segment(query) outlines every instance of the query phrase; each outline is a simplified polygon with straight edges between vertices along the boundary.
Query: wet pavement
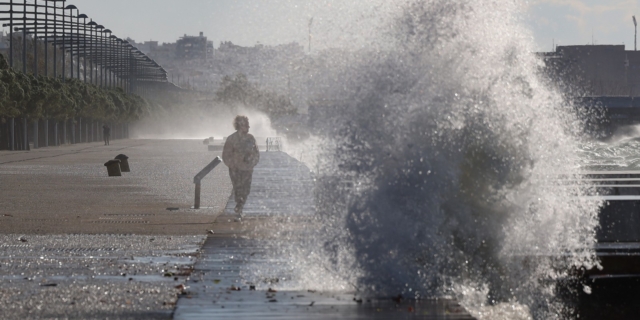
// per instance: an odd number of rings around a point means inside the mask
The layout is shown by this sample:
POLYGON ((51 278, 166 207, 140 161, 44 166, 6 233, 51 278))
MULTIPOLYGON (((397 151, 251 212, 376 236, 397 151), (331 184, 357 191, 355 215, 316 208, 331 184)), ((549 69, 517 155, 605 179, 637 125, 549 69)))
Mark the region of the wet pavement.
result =
POLYGON ((175 319, 416 319, 473 319, 456 301, 445 299, 415 301, 378 297, 365 297, 353 292, 324 292, 309 290, 287 290, 286 280, 292 277, 283 266, 287 263, 269 256, 270 248, 275 242, 271 241, 267 225, 278 219, 302 219, 314 215, 313 194, 314 176, 306 166, 282 152, 262 152, 260 164, 254 170, 252 189, 240 222, 236 221, 233 211, 235 204, 231 198, 223 215, 218 217, 203 247, 190 280, 186 282, 186 292, 180 296, 174 315, 175 319), (265 270, 268 276, 255 280, 254 269, 265 270))
POLYGON ((202 206, 209 209, 190 210, 194 200, 193 176, 217 156, 199 141, 187 140, 116 140, 109 147, 98 143, 71 145, 38 149, 28 152, 0 152, 0 233, 48 234, 52 233, 113 234, 205 234, 208 227, 223 210, 227 202, 232 187, 225 168, 221 167, 211 172, 202 182, 202 206), (108 177, 104 163, 119 154, 127 154, 131 171, 120 177, 108 177), (178 208, 178 211, 170 211, 166 208, 178 208))
POLYGON ((204 240, 205 236, 147 236, 125 235, 0 235, 0 314, 2 319, 170 319, 178 296, 182 291, 181 285, 190 277, 196 257, 204 240))
POLYGON ((119 140, 107 148, 98 143, 38 149, 31 152, 0 152, 0 300, 0 314, 2 319, 184 319, 215 318, 254 319, 258 318, 303 319, 468 319, 472 318, 453 300, 394 301, 388 298, 362 297, 352 292, 325 292, 279 289, 289 276, 280 266, 280 262, 266 255, 278 233, 268 227, 278 220, 307 219, 314 215, 313 189, 314 177, 307 167, 282 152, 262 153, 261 163, 255 170, 252 191, 241 222, 234 221, 230 181, 225 167, 217 168, 202 182, 202 210, 193 210, 193 176, 220 153, 210 150, 199 141, 119 140), (103 163, 120 153, 128 155, 132 172, 116 178, 107 176, 103 163), (253 283, 248 280, 253 268, 269 270, 270 277, 253 283))
POLYGON ((309 290, 282 290, 272 289, 273 282, 286 281, 288 275, 276 266, 271 278, 258 283, 248 282, 244 276, 251 272, 248 268, 275 266, 279 263, 267 258, 265 254, 265 247, 270 244, 262 240, 235 238, 209 237, 205 243, 191 279, 187 283, 188 287, 185 295, 181 295, 173 319, 357 319, 472 319, 457 302, 447 299, 413 301, 367 298, 352 292, 324 292, 309 290))
POLYGON ((206 235, 216 217, 223 212, 231 190, 228 174, 223 170, 215 170, 202 181, 202 202, 208 209, 192 210, 194 190, 192 177, 215 157, 200 141, 182 140, 115 140, 110 146, 94 143, 43 148, 27 152, 0 152, 0 276, 0 319, 170 319, 178 297, 183 291, 206 235), (128 155, 131 172, 119 177, 108 177, 103 163, 121 153, 128 155), (169 211, 167 207, 176 207, 177 211, 169 211))

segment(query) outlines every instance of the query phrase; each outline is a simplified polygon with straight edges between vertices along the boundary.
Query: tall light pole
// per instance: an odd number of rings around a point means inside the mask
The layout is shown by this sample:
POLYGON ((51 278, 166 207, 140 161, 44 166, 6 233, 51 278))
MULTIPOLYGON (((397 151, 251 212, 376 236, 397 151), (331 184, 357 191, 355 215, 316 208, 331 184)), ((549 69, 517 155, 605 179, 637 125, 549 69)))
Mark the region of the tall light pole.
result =
POLYGON ((311 17, 308 24, 309 32, 309 54, 311 51, 311 29, 313 21, 313 17, 311 17))
POLYGON ((131 44, 126 40, 124 40, 123 43, 124 48, 123 51, 123 66, 124 70, 123 89, 124 89, 126 93, 130 93, 130 87, 129 83, 130 79, 130 58, 131 44))
POLYGON ((44 67, 45 71, 44 74, 46 78, 48 75, 48 49, 49 45, 48 32, 48 21, 49 17, 48 12, 48 0, 45 0, 45 6, 44 4, 45 10, 45 19, 44 40, 45 38, 44 45, 44 67))
POLYGON ((14 31, 13 24, 13 0, 11 0, 10 3, 10 24, 9 22, 10 30, 10 43, 9 58, 9 62, 10 68, 13 68, 13 40, 14 34, 13 36, 14 31))
POLYGON ((22 39, 23 49, 22 56, 23 62, 22 60, 23 68, 23 73, 25 74, 27 73, 26 64, 26 48, 27 50, 26 43, 26 39, 27 31, 26 27, 27 23, 27 4, 26 0, 24 0, 23 3, 23 10, 22 39))
POLYGON ((633 20, 635 29, 634 40, 634 51, 637 51, 637 22, 635 16, 633 16, 633 20))
POLYGON ((116 62, 117 55, 116 53, 115 42, 117 38, 118 37, 112 34, 109 38, 109 48, 111 57, 110 58, 110 63, 109 84, 111 88, 114 88, 116 79, 115 78, 115 72, 117 65, 117 60, 116 62))
MULTIPOLYGON (((104 41, 103 43, 104 37, 104 26, 100 25, 99 24, 96 28, 100 34, 100 36, 96 38, 100 39, 99 40, 98 45, 99 45, 98 52, 98 64, 100 72, 100 79, 99 83, 100 87, 104 87, 104 41)), ((96 71, 96 75, 97 77, 97 73, 96 71)))
POLYGON ((117 58, 117 73, 116 86, 123 87, 122 81, 123 77, 121 70, 122 64, 123 58, 122 60, 123 50, 124 44, 123 43, 124 39, 118 38, 116 40, 117 49, 116 47, 117 54, 116 52, 117 58))
MULTIPOLYGON (((70 79, 72 79, 74 75, 73 60, 73 44, 74 40, 73 33, 73 9, 77 9, 78 8, 74 5, 68 5, 63 9, 63 13, 66 10, 70 10, 70 16, 69 14, 70 22, 69 20, 70 39, 69 43, 70 43, 70 74, 70 79)), ((64 47, 64 40, 63 42, 63 49, 64 47)))
MULTIPOLYGON (((57 15, 58 17, 58 8, 56 2, 54 2, 53 12, 54 18, 54 25, 53 29, 54 31, 53 35, 54 41, 53 40, 54 45, 53 60, 54 78, 58 78, 57 55, 57 42, 58 26, 57 22, 58 20, 57 15)), ((64 42, 64 23, 63 25, 63 44, 64 42)), ((64 58, 63 60, 63 79, 64 77, 64 58)), ((64 0, 62 0, 62 5, 64 5, 64 0)), ((64 9, 63 11, 63 17, 64 15, 64 9)))
POLYGON ((65 82, 66 74, 65 66, 66 64, 66 52, 65 48, 66 28, 65 23, 66 25, 66 11, 64 8, 64 4, 63 2, 62 13, 62 47, 61 45, 62 51, 62 72, 61 74, 62 78, 62 82, 65 82))
POLYGON ((34 55, 34 64, 33 75, 37 77, 38 75, 38 59, 37 44, 38 22, 38 9, 37 0, 34 0, 34 23, 33 21, 34 27, 33 37, 34 55))
POLYGON ((103 36, 103 64, 102 68, 104 73, 104 86, 102 87, 109 87, 109 54, 110 46, 109 48, 110 40, 111 42, 110 36, 112 33, 110 29, 105 29, 102 31, 104 35, 108 32, 109 36, 103 36))
POLYGON ((91 19, 91 20, 87 25, 91 26, 90 27, 90 46, 91 48, 89 52, 90 52, 90 56, 89 60, 90 66, 90 83, 95 84, 94 82, 93 69, 94 69, 95 49, 96 38, 94 35, 95 30, 97 29, 94 27, 98 25, 91 19))
MULTIPOLYGON (((78 9, 76 19, 76 41, 77 53, 76 55, 77 69, 76 77, 79 81, 80 77, 80 54, 81 50, 80 35, 80 18, 82 18, 78 9)), ((83 14, 83 15, 86 19, 87 16, 83 14)), ((73 46, 72 49, 73 51, 73 46)))
MULTIPOLYGON (((79 24, 79 19, 82 18, 83 20, 83 42, 82 46, 83 58, 83 70, 84 74, 83 76, 85 84, 87 81, 87 32, 86 25, 87 27, 86 19, 89 17, 85 14, 81 14, 79 15, 78 16, 78 26, 79 24)), ((78 72, 78 76, 79 78, 79 74, 78 72)))

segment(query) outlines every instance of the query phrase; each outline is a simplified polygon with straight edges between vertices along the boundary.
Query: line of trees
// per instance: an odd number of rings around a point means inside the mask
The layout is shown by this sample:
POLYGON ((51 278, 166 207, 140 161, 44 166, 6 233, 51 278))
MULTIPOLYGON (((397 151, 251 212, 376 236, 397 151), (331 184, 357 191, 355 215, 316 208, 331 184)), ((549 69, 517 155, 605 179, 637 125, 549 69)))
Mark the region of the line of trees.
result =
POLYGON ((63 83, 62 79, 40 76, 35 76, 14 71, 9 66, 5 58, 0 53, 0 117, 10 118, 17 117, 26 117, 30 119, 51 119, 59 121, 65 121, 77 117, 88 118, 99 121, 120 123, 138 120, 148 111, 149 105, 144 99, 136 95, 126 93, 120 88, 105 89, 82 81, 78 79, 66 79, 63 83))
POLYGON ((274 92, 261 89, 249 81, 246 75, 242 74, 238 74, 234 77, 226 76, 223 79, 219 89, 216 93, 218 101, 231 106, 240 104, 246 107, 255 109, 273 117, 296 114, 298 109, 293 105, 288 97, 274 92))

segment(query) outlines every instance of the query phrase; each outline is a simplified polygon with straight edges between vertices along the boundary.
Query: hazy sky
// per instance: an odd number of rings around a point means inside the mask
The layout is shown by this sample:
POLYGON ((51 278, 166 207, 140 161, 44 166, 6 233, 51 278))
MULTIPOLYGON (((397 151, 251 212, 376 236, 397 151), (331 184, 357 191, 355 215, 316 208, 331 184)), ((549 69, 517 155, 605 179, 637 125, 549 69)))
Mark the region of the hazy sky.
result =
MULTIPOLYGON (((185 34, 196 35, 201 31, 218 46, 220 41, 229 41, 246 46, 258 43, 276 44, 294 41, 307 45, 309 19, 314 16, 313 25, 314 42, 320 47, 343 36, 346 40, 355 21, 375 18, 376 3, 384 2, 391 3, 398 0, 165 0, 68 0, 67 4, 75 4, 79 9, 97 22, 112 30, 116 35, 123 38, 130 37, 137 41, 156 40, 163 42, 173 42, 185 34), (330 28, 333 35, 325 35, 330 28)), ((640 0, 532 0, 522 2, 527 12, 526 22, 533 31, 538 50, 551 50, 553 42, 557 45, 586 44, 626 44, 628 50, 633 50, 634 32, 632 15, 640 14, 640 0)))
POLYGON ((634 49, 634 27, 632 16, 636 15, 640 23, 640 0, 534 0, 529 2, 529 24, 532 29, 539 48, 547 51, 551 49, 554 40, 557 45, 581 45, 594 43, 599 44, 625 44, 628 51, 634 49))

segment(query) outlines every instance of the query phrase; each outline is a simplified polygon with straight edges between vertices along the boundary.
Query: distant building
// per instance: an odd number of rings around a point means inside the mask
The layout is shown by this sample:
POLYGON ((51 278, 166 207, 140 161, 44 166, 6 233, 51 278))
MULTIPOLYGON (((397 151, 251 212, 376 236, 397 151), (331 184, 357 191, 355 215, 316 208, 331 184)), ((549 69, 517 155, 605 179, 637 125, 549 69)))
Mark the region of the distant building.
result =
POLYGON ((247 55, 248 54, 253 54, 259 51, 263 46, 261 45, 257 45, 254 47, 245 47, 233 44, 231 41, 221 41, 218 50, 221 53, 232 54, 236 55, 237 54, 247 55))
POLYGON ((144 53, 148 55, 149 54, 156 51, 158 47, 158 41, 146 41, 138 45, 138 49, 144 53))
POLYGON ((271 46, 260 44, 248 47, 238 46, 229 41, 221 42, 219 48, 214 48, 213 42, 208 40, 201 31, 198 36, 183 35, 176 42, 160 44, 156 41, 149 41, 138 43, 132 39, 127 39, 128 42, 162 65, 167 72, 170 81, 181 87, 199 91, 215 93, 224 77, 228 75, 233 77, 238 74, 244 74, 253 83, 258 85, 263 89, 281 93, 286 93, 292 95, 292 101, 297 101, 295 98, 299 89, 300 71, 297 66, 305 55, 303 47, 297 43, 293 43, 271 46))
POLYGON ((581 45, 579 46, 558 46, 555 52, 547 52, 538 54, 545 62, 549 74, 569 90, 578 90, 575 94, 591 96, 640 96, 640 51, 626 51, 624 45, 581 45))
POLYGON ((213 54, 213 42, 207 40, 207 37, 204 36, 203 32, 200 32, 199 36, 191 36, 185 35, 177 41, 176 46, 176 58, 181 59, 189 60, 198 59, 209 59, 213 54))

